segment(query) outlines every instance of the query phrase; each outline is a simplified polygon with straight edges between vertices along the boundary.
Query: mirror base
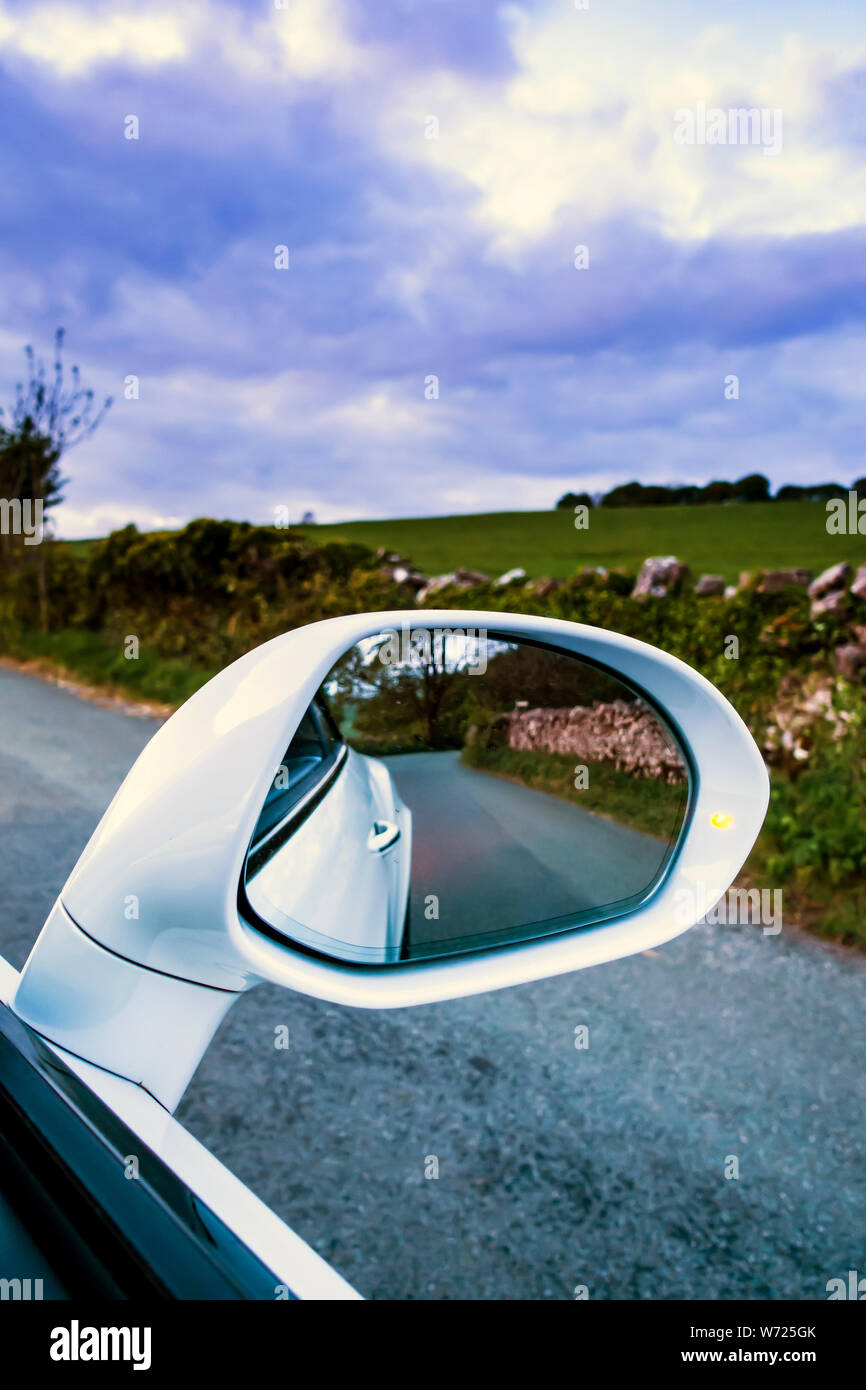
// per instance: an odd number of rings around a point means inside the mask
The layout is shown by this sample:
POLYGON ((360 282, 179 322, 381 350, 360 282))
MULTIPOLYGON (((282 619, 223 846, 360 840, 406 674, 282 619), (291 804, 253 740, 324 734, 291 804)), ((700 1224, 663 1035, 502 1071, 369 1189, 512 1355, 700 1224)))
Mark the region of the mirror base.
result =
POLYGON ((216 1030, 239 993, 196 984, 137 965, 97 944, 76 925, 58 898, 21 973, 12 1006, 17 1015, 35 1031, 84 1060, 142 1086, 169 1111, 174 1111, 216 1030))

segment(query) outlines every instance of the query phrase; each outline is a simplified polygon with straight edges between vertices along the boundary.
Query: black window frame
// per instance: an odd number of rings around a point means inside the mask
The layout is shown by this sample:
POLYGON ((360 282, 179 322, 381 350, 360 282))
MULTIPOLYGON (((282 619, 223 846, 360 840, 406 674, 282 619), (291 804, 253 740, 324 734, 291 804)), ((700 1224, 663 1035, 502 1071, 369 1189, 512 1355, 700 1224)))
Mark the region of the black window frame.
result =
MULTIPOLYGON (((0 1189, 38 1248, 44 1251, 55 1278, 78 1298, 137 1299, 252 1299, 272 1301, 284 1283, 155 1152, 70 1069, 38 1034, 0 1003, 0 1189), (135 1181, 126 1176, 127 1155, 138 1157, 139 1171, 135 1181)), ((40 1276, 37 1270, 26 1270, 20 1274, 40 1276)))

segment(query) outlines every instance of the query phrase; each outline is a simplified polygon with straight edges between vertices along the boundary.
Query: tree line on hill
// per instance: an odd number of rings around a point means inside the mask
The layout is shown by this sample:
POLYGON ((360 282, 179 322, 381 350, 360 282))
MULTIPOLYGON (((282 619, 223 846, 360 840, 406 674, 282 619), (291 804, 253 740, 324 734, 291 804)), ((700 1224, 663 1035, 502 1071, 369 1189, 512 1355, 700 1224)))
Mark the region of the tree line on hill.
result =
POLYGON ((866 498, 866 477, 858 478, 850 487, 834 482, 801 485, 785 484, 772 495, 769 481, 762 473, 748 474, 734 483, 717 479, 705 485, 645 485, 635 481, 616 486, 607 493, 592 495, 585 491, 579 492, 568 491, 556 502, 556 509, 572 510, 576 506, 619 508, 702 505, 774 501, 825 501, 837 497, 847 497, 849 491, 856 491, 858 498, 866 498))

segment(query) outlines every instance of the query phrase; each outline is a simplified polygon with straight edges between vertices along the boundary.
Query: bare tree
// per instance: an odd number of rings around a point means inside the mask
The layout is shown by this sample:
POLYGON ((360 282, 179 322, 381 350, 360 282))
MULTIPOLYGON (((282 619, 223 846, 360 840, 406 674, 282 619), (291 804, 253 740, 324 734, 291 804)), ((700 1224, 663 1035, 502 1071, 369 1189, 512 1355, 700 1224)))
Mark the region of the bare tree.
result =
POLYGON ((95 411, 93 390, 82 387, 79 366, 70 367, 68 382, 63 358, 64 329, 58 328, 55 335, 53 371, 50 377, 43 359, 37 358, 32 345, 25 348, 28 371, 28 383, 17 382, 15 390, 15 402, 8 410, 0 406, 0 474, 4 497, 38 497, 46 508, 62 501, 62 489, 66 480, 60 476, 59 461, 65 452, 92 434, 104 417, 112 402, 109 396, 99 410, 95 411))
MULTIPOLYGON (((53 366, 50 372, 31 346, 25 347, 28 383, 17 382, 14 403, 7 409, 0 407, 0 499, 5 500, 7 518, 10 503, 37 508, 40 518, 44 510, 57 505, 62 499, 64 483, 59 464, 64 453, 93 433, 111 405, 110 396, 97 411, 92 390, 82 386, 78 365, 66 369, 63 359, 64 329, 56 329, 53 366)), ((0 558, 5 569, 12 567, 23 553, 6 525, 0 532, 0 558)), ((43 548, 37 545, 35 562, 43 626, 48 622, 43 548)))

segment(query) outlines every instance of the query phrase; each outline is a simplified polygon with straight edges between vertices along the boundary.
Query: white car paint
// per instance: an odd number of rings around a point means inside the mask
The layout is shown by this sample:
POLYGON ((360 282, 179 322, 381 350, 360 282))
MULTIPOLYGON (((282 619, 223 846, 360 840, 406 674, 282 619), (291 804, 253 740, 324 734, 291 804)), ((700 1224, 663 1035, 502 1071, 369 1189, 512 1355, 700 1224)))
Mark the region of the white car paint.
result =
POLYGON ((339 939, 355 961, 381 961, 384 947, 392 960, 399 960, 408 900, 412 832, 411 816, 383 763, 348 749, 344 768, 309 817, 294 831, 288 840, 246 884, 247 900, 261 919, 287 937, 329 955, 329 943, 339 939), (369 846, 375 825, 393 826, 400 833, 380 850, 369 846), (292 903, 292 914, 285 912, 286 903, 292 903))

